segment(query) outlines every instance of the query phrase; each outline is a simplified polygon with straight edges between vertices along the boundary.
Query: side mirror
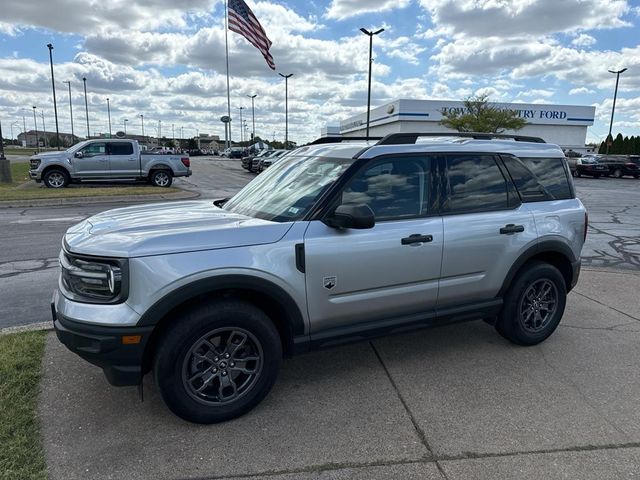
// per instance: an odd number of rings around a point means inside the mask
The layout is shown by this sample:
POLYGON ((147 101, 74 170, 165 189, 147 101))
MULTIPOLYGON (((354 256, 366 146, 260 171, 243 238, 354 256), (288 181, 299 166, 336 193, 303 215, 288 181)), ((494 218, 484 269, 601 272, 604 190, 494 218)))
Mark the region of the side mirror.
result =
POLYGON ((335 228, 369 229, 375 225, 375 218, 374 213, 368 205, 364 204, 358 205, 339 205, 332 214, 325 218, 324 223, 329 226, 335 228))
POLYGON ((83 156, 84 156, 82 151, 78 151, 74 153, 74 157, 77 158, 83 158, 83 156))

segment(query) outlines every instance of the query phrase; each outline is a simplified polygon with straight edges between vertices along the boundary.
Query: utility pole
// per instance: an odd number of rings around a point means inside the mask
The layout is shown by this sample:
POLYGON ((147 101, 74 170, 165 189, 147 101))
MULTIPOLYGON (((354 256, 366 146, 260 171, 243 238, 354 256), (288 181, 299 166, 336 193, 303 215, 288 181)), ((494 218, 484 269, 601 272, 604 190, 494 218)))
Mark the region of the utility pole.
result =
POLYGON ((69 81, 62 82, 68 84, 69 100, 71 124, 72 142, 76 141, 75 140, 74 130, 73 117, 72 103, 71 90, 71 82, 69 81))
POLYGON ((241 138, 240 143, 241 141, 241 145, 244 149, 244 144, 243 146, 244 141, 244 137, 243 130, 244 130, 242 116, 242 111, 244 108, 245 107, 241 106, 239 107, 238 107, 240 115, 240 128, 241 138))
POLYGON ((2 127, 0 121, 0 183, 12 183, 12 177, 10 168, 10 164, 9 160, 5 157, 4 150, 4 142, 2 134, 2 127))
POLYGON ((87 139, 89 138, 90 134, 89 120, 88 105, 87 97, 86 82, 86 77, 83 77, 84 92, 85 106, 86 115, 87 133, 87 139))
MULTIPOLYGON (((53 95, 54 111, 56 130, 57 150, 60 151, 60 142, 58 120, 57 111, 56 94, 54 76, 53 63, 52 56, 53 44, 46 44, 49 50, 50 62, 51 74, 53 95)), ((46 137, 46 131, 45 133, 45 139, 46 137)))
POLYGON ((36 106, 33 106, 33 112, 34 124, 36 140, 36 147, 38 153, 39 151, 39 143, 37 126, 36 113, 36 106))
POLYGON ((108 114, 108 122, 109 134, 109 138, 111 138, 112 134, 111 122, 110 111, 110 103, 109 98, 106 98, 108 114))
POLYGON ((285 79, 285 142, 284 149, 288 151, 288 80, 293 74, 293 73, 285 75, 281 73, 278 74, 285 79))
POLYGON ((255 115, 254 104, 254 100, 257 95, 258 94, 253 94, 255 95, 247 95, 247 97, 251 98, 252 106, 252 135, 251 140, 255 142, 255 115))
POLYGON ((127 123, 129 120, 125 118, 123 121, 124 129, 124 133, 126 136, 127 130, 127 123))
POLYGON ((144 141, 145 134, 144 131, 144 115, 142 114, 137 115, 141 118, 141 125, 143 141, 144 141))
POLYGON ((373 62, 372 52, 372 48, 373 36, 379 34, 384 31, 384 27, 374 32, 369 31, 364 28, 359 29, 365 34, 369 36, 369 60, 368 83, 367 108, 366 131, 366 137, 369 138, 370 116, 371 90, 372 64, 373 62))
POLYGON ((47 138, 47 134, 46 129, 44 112, 45 111, 41 110, 41 115, 43 131, 44 141, 44 145, 45 149, 48 147, 49 143, 47 138))
POLYGON ((608 70, 609 73, 616 74, 616 82, 612 110, 610 123, 609 132, 608 136, 606 140, 606 150, 605 154, 608 155, 610 146, 613 142, 612 131, 612 127, 614 116, 619 80, 620 74, 624 73, 628 69, 626 68, 616 71, 608 70))

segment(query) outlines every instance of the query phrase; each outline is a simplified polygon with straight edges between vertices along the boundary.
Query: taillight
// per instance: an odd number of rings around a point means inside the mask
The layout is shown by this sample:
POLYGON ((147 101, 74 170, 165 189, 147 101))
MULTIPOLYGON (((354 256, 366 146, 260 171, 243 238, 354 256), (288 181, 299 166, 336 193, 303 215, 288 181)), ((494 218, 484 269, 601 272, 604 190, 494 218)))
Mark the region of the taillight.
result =
POLYGON ((190 166, 190 159, 187 157, 183 157, 182 156, 181 161, 185 167, 189 168, 190 166))
POLYGON ((583 242, 586 241, 588 226, 588 214, 585 210, 585 218, 584 231, 583 242))

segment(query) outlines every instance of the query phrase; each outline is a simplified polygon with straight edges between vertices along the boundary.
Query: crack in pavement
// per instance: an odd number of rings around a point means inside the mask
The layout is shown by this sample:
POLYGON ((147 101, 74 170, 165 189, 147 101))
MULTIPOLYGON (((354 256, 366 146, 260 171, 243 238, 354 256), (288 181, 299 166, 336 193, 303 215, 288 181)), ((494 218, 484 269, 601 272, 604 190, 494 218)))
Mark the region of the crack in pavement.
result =
POLYGON ((8 278, 16 276, 45 270, 59 267, 58 257, 52 257, 54 258, 39 259, 20 261, 16 261, 0 263, 0 278, 8 278))
POLYGON ((625 316, 630 318, 635 321, 640 321, 640 318, 635 317, 632 315, 622 311, 616 308, 606 304, 598 300, 597 300, 577 291, 574 291, 575 294, 581 296, 597 303, 600 305, 613 310, 625 316))

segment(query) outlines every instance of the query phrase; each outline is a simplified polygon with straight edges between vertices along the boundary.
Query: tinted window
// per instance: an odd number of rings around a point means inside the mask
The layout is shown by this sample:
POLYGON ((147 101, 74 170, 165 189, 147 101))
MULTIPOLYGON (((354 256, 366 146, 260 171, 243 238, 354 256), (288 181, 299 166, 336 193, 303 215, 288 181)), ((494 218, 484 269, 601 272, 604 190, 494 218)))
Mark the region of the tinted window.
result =
POLYGON ((507 156, 503 156, 502 158, 516 187, 524 201, 537 201, 552 200, 551 194, 545 191, 543 187, 538 181, 536 176, 523 164, 521 160, 515 157, 507 156))
POLYGON ((91 143, 83 148, 82 151, 84 157, 90 157, 98 155, 104 155, 106 150, 105 149, 106 146, 105 143, 91 143))
POLYGON ((539 183, 544 187, 545 191, 551 195, 552 199, 566 199, 573 198, 570 181, 564 166, 565 158, 521 158, 522 162, 531 170, 536 177, 539 183))
POLYGON ((472 155, 461 155, 459 156, 446 156, 446 161, 448 173, 446 190, 446 196, 443 206, 443 213, 462 213, 478 211, 488 211, 509 208, 509 192, 508 185, 500 169, 492 156, 472 155))
POLYGON ((400 158, 389 158, 375 161, 356 174, 350 181, 342 193, 342 204, 367 204, 373 211, 377 221, 392 220, 420 217, 428 213, 429 197, 428 193, 429 177, 428 159, 413 157, 404 157, 400 158))
POLYGON ((133 146, 131 143, 127 143, 123 142, 123 143, 117 142, 119 143, 113 143, 109 144, 110 150, 110 155, 133 155, 133 146))

